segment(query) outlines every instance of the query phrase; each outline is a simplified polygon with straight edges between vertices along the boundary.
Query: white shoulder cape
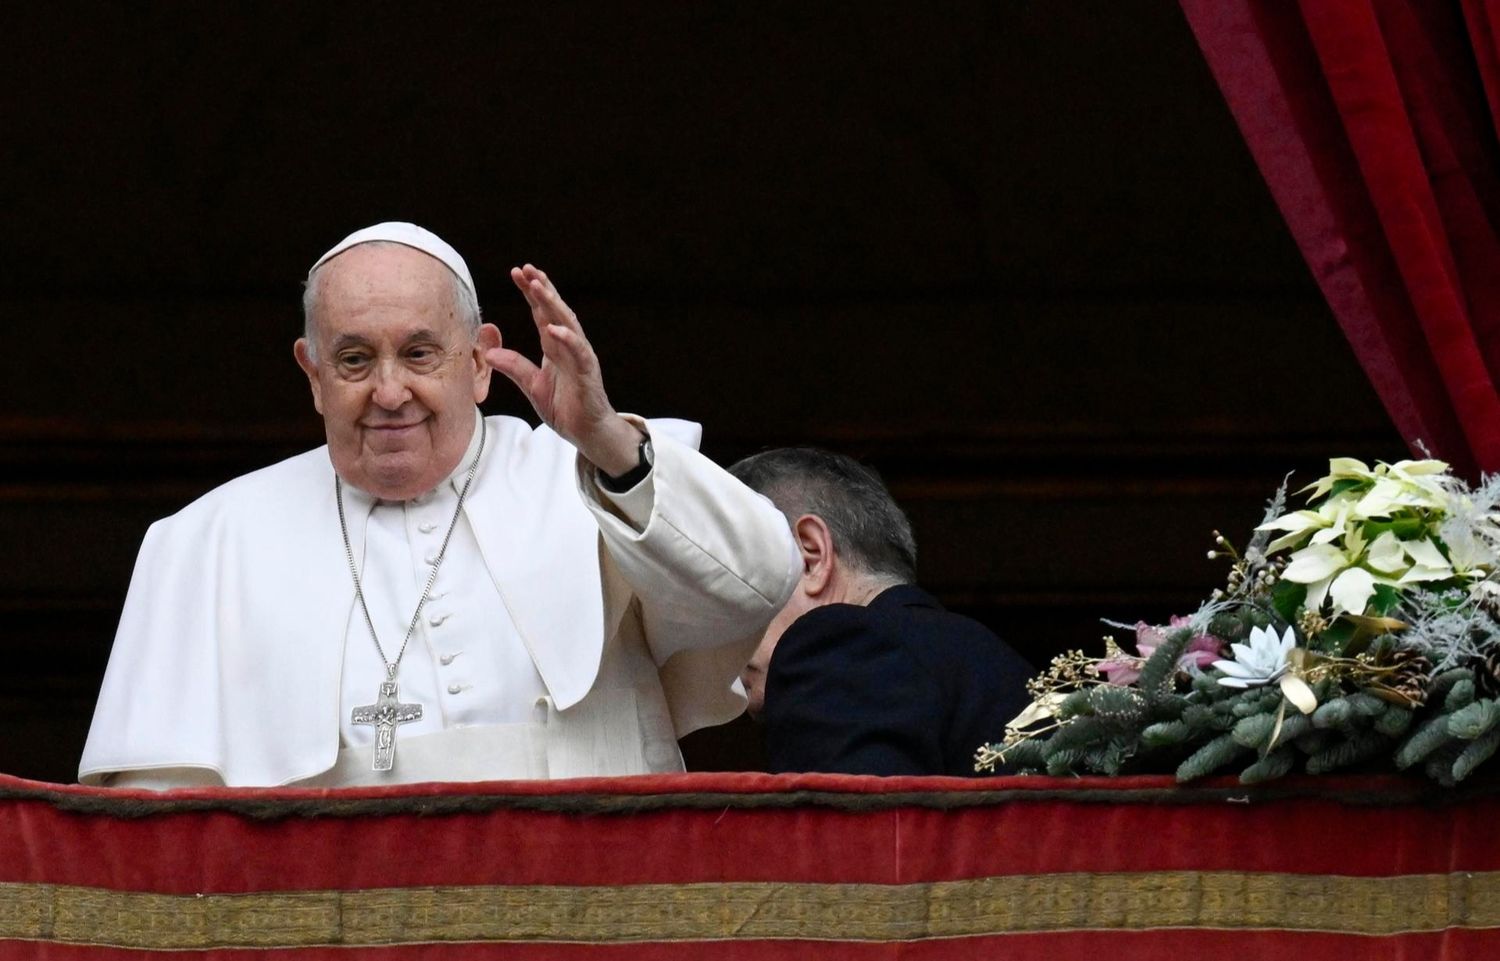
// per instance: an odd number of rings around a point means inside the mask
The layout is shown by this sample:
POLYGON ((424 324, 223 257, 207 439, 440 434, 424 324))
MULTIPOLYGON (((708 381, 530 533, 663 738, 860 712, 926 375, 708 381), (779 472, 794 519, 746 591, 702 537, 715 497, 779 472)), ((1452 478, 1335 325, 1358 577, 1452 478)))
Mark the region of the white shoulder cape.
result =
MULTIPOLYGON (((186 766, 213 770, 225 784, 278 785, 310 777, 332 768, 339 748, 340 680, 354 597, 334 500, 334 475, 325 446, 235 479, 150 527, 140 551, 80 768, 80 780, 96 782, 107 772, 186 766)), ((699 426, 681 421, 652 421, 655 497, 650 522, 639 532, 598 504, 590 471, 572 447, 550 430, 507 417, 486 418, 491 447, 464 508, 488 569, 500 587, 556 708, 564 711, 590 693, 605 645, 631 600, 637 600, 678 734, 733 718, 744 704, 734 679, 762 629, 789 596, 798 568, 784 517, 698 453, 699 426)))

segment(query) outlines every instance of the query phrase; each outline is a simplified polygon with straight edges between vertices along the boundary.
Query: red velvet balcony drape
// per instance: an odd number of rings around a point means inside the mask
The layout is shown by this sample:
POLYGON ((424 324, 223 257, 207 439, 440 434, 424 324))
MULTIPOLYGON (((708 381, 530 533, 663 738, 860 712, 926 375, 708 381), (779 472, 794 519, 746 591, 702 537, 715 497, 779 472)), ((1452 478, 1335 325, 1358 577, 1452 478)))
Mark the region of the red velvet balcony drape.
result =
POLYGON ((1500 237, 1500 148, 1495 131, 1500 110, 1500 0, 1179 0, 1216 80, 1315 278, 1394 422, 1414 449, 1421 445, 1467 474, 1500 471, 1500 237))

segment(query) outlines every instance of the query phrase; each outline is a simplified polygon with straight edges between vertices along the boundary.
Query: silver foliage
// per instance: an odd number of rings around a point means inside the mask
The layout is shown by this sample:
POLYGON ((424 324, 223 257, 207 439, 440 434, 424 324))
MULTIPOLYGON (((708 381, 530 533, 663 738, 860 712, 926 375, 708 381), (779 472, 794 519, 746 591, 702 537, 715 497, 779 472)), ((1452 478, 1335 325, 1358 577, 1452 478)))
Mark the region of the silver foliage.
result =
POLYGON ((1450 589, 1440 592, 1413 590, 1403 601, 1399 614, 1410 626, 1400 634, 1402 646, 1417 649, 1433 662, 1435 673, 1466 664, 1475 657, 1481 657, 1493 645, 1500 642, 1500 625, 1468 590, 1450 589))

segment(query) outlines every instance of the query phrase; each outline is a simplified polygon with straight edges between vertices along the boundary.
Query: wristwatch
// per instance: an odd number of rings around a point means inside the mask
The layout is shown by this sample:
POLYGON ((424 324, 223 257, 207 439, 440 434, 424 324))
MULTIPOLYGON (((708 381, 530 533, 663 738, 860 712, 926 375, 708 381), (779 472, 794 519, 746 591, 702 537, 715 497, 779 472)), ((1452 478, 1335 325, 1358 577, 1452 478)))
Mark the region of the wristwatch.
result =
POLYGON ((648 476, 654 463, 654 455, 650 437, 646 435, 641 441, 638 448, 638 463, 624 474, 617 477, 599 471, 600 484, 607 490, 613 493, 623 493, 632 489, 648 476))

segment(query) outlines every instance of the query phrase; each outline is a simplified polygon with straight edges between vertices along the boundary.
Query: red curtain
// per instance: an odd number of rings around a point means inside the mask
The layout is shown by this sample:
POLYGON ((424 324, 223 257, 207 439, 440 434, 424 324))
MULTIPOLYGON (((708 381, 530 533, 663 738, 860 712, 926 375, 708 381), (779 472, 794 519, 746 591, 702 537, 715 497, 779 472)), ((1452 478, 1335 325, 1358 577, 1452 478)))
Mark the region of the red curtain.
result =
POLYGON ((1315 278, 1394 422, 1414 451, 1422 446, 1467 474, 1500 471, 1500 239, 1500 146, 1495 135, 1500 108, 1499 0, 1179 0, 1216 80, 1315 278))

